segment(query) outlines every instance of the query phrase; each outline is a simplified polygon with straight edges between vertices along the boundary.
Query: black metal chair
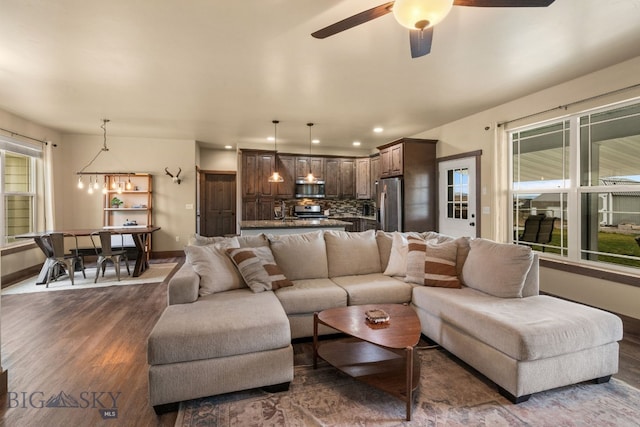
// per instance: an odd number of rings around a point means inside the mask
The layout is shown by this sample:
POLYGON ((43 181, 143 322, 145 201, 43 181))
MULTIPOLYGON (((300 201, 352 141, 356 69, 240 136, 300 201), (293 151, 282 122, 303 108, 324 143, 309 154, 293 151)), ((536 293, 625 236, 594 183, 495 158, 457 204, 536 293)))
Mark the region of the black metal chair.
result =
MULTIPOLYGON (((555 217, 544 217, 540 223, 540 227, 539 229, 536 243, 542 244, 544 245, 552 241, 553 234, 555 221, 558 219, 555 217)), ((545 247, 543 246, 542 250, 545 251, 545 247)))
POLYGON ((65 269, 73 286, 76 266, 79 266, 85 278, 86 276, 83 257, 78 254, 78 241, 76 235, 68 233, 50 233, 42 236, 43 244, 47 246, 49 255, 47 261, 46 287, 48 288, 51 279, 56 280, 62 275, 65 269), (73 237, 75 241, 75 246, 70 253, 65 253, 65 237, 73 237), (63 271, 60 270, 62 267, 63 271))
POLYGON ((90 237, 95 250, 98 257, 97 261, 95 282, 96 284, 101 270, 102 270, 102 277, 104 277, 107 262, 111 262, 114 266, 118 281, 120 281, 120 264, 123 260, 127 269, 127 274, 130 275, 130 271, 126 249, 124 249, 124 237, 121 233, 106 231, 102 230, 91 233, 90 237), (120 249, 114 249, 112 246, 112 236, 120 236, 120 249), (99 239, 100 244, 97 246, 95 239, 99 239))
POLYGON ((537 241, 541 223, 544 218, 546 217, 545 214, 540 214, 536 215, 529 215, 525 221, 523 233, 518 237, 519 242, 525 242, 536 243, 537 241))

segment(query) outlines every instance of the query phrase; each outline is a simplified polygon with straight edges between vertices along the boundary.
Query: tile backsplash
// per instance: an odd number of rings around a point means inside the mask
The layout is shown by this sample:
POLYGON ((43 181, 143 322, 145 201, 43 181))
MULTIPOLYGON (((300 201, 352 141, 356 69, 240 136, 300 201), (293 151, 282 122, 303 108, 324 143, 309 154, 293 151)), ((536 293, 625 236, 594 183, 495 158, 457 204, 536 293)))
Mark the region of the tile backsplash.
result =
POLYGON ((365 214, 365 205, 370 205, 370 214, 372 217, 375 213, 375 202, 371 200, 345 199, 286 199, 285 202, 288 214, 292 216, 293 206, 300 205, 320 205, 323 210, 329 210, 329 215, 349 215, 360 216, 365 214))

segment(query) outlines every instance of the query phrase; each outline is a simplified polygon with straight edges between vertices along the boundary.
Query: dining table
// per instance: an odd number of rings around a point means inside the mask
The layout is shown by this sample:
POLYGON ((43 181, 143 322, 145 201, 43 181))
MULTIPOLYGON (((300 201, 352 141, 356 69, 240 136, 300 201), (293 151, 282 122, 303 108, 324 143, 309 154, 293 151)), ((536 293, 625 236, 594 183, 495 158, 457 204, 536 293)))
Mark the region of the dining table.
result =
POLYGON ((61 229, 26 233, 14 236, 15 238, 22 239, 32 239, 47 257, 37 279, 36 284, 45 284, 48 272, 48 262, 52 254, 51 249, 43 237, 52 233, 62 233, 66 235, 80 237, 85 236, 89 236, 93 233, 100 231, 108 231, 114 234, 131 235, 136 251, 135 265, 133 270, 132 277, 138 277, 149 268, 150 247, 149 243, 151 238, 152 233, 161 229, 161 227, 155 226, 124 226, 120 227, 107 227, 92 229, 61 229))

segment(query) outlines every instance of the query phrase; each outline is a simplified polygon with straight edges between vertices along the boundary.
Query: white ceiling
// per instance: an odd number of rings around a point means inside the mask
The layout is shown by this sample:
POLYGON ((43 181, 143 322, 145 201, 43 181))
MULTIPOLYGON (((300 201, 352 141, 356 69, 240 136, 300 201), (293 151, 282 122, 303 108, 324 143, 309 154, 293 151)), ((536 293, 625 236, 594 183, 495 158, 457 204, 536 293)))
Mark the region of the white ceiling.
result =
POLYGON ((100 134, 101 118, 110 118, 109 135, 194 139, 216 147, 226 145, 272 149, 266 137, 273 133, 272 119, 279 118, 278 150, 285 151, 307 150, 309 138, 306 122, 315 122, 313 136, 320 139, 323 152, 347 150, 356 139, 367 149, 404 136, 409 136, 539 90, 640 55, 640 0, 556 0, 549 8, 476 8, 455 6, 449 16, 436 27, 431 55, 411 60, 407 31, 398 25, 391 14, 323 40, 313 39, 310 33, 346 17, 385 2, 381 0, 226 0, 111 0, 0 0, 0 108, 65 133, 100 134), (371 131, 375 125, 386 129, 378 136, 371 131))

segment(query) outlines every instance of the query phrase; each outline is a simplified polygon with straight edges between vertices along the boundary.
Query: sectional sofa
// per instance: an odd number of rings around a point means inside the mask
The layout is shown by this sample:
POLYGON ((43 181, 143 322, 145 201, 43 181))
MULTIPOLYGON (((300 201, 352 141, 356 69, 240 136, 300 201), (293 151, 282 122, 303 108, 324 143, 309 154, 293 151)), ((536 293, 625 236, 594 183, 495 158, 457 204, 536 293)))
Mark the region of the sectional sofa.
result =
MULTIPOLYGON (((313 313, 329 308, 361 304, 403 303, 412 305, 419 317, 423 334, 439 344, 496 383, 500 392, 515 403, 526 400, 532 393, 589 380, 606 381, 618 370, 618 341, 622 339, 622 323, 618 317, 604 311, 556 298, 539 295, 537 256, 529 247, 498 243, 485 239, 453 238, 435 233, 389 233, 371 230, 363 232, 320 231, 302 234, 274 236, 264 235, 227 238, 197 238, 185 249, 187 261, 169 282, 168 305, 149 336, 148 349, 150 402, 159 413, 174 409, 179 401, 258 387, 279 390, 286 389, 293 376, 293 354, 291 339, 313 336, 313 313)), ((328 334, 336 332, 325 327, 319 333, 328 334)))

